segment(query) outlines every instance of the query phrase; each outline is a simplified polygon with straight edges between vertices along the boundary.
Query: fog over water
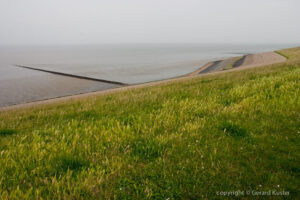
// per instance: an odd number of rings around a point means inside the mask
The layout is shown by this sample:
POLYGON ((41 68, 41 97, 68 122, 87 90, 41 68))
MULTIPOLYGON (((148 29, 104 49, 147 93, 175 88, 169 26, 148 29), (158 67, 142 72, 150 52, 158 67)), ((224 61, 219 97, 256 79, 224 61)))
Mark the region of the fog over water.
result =
POLYGON ((28 46, 0 47, 0 70, 2 69, 0 76, 0 80, 4 80, 31 76, 37 72, 30 70, 21 70, 12 65, 21 65, 54 71, 114 81, 122 82, 130 84, 140 83, 164 79, 178 76, 186 74, 198 69, 206 63, 210 61, 234 56, 238 56, 242 54, 256 53, 289 47, 290 45, 286 44, 264 45, 242 45, 182 44, 130 44, 124 44, 120 45, 79 45, 57 46, 28 46))
POLYGON ((300 45, 300 36, 299 14, 300 1, 296 0, 229 0, 225 1, 215 0, 204 1, 194 0, 128 0, 124 1, 116 0, 50 0, 0 0, 0 106, 4 106, 33 101, 118 87, 118 85, 84 80, 19 68, 14 65, 22 65, 64 73, 132 84, 142 83, 180 76, 193 71, 199 68, 209 61, 251 53, 257 53, 296 46, 300 45))
POLYGON ((193 71, 199 68, 209 61, 234 56, 239 56, 243 54, 271 51, 276 49, 289 47, 289 45, 200 45, 185 45, 181 44, 163 45, 143 45, 95 45, 89 46, 85 45, 67 46, 36 46, 32 47, 28 46, 0 47, 0 106, 4 106, 46 99, 95 91, 118 87, 119 85, 61 76, 43 72, 20 68, 15 66, 17 64, 43 69, 88 77, 133 84, 159 80, 179 76, 193 71))
POLYGON ((0 44, 81 44, 124 43, 241 43, 262 43, 266 44, 279 43, 300 43, 300 14, 299 10, 300 0, 182 0, 86 0, 0 0, 0 44))

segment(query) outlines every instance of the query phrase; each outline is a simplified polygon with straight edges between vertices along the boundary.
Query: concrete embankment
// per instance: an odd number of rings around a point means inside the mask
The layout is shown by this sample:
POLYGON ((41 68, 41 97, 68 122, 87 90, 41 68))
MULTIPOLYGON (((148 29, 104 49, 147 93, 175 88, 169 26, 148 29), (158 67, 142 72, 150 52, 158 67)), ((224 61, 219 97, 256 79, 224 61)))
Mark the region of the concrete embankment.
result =
POLYGON ((286 58, 274 52, 267 52, 265 53, 255 54, 251 54, 240 57, 230 58, 209 63, 195 72, 192 73, 188 75, 191 75, 209 73, 237 68, 247 68, 263 66, 273 64, 280 63, 286 61, 286 58))

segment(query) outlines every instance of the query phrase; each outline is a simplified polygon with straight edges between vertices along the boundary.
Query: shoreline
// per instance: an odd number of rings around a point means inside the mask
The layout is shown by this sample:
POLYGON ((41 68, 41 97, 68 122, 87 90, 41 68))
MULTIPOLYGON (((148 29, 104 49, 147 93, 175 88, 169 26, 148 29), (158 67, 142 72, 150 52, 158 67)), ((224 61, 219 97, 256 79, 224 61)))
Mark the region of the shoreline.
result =
POLYGON ((103 79, 91 78, 92 77, 83 76, 72 74, 65 73, 54 71, 47 70, 35 68, 23 65, 14 65, 17 67, 33 70, 49 73, 62 76, 70 77, 80 79, 95 81, 105 83, 120 85, 124 85, 124 86, 128 85, 128 84, 116 81, 107 80, 103 79))
MULTIPOLYGON (((216 71, 212 70, 205 73, 200 73, 208 69, 212 66, 216 64, 216 62, 223 63, 229 60, 233 60, 239 57, 233 57, 222 60, 209 62, 202 67, 195 71, 181 76, 162 80, 131 85, 121 86, 114 88, 110 89, 84 93, 73 95, 64 96, 35 101, 24 103, 6 106, 0 107, 0 111, 4 111, 36 106, 39 105, 52 104, 50 103, 60 102, 77 99, 93 96, 100 95, 110 94, 116 92, 129 90, 139 88, 155 86, 155 85, 173 82, 176 81, 181 81, 185 80, 199 77, 204 76, 224 73, 229 72, 236 71, 264 66, 274 64, 285 62, 287 59, 281 55, 275 52, 265 52, 267 53, 252 54, 243 56, 242 58, 234 62, 236 63, 242 59, 243 61, 229 69, 224 69, 220 68, 216 71)), ((226 64, 221 67, 228 67, 226 64)))

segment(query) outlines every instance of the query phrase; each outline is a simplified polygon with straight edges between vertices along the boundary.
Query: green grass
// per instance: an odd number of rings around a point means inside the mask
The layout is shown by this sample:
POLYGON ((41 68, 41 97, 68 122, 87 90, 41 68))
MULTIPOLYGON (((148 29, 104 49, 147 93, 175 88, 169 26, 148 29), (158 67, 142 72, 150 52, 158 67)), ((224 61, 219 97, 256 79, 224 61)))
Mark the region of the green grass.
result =
POLYGON ((274 52, 286 58, 286 59, 290 59, 288 58, 290 57, 285 54, 279 51, 276 51, 274 52))
MULTIPOLYGON (((252 190, 261 191, 275 190, 291 192, 285 199, 299 199, 300 173, 300 81, 300 48, 280 51, 290 58, 286 63, 263 67, 200 77, 166 83, 156 86, 142 88, 46 105, 0 112, 0 199, 215 199, 221 199, 215 194, 219 191, 252 190)), ((245 196, 239 198, 252 199, 284 199, 282 196, 245 196)))
POLYGON ((4 136, 11 135, 16 133, 16 131, 12 129, 0 129, 0 136, 4 136))
POLYGON ((289 60, 288 63, 299 63, 299 57, 300 51, 300 47, 296 47, 298 48, 283 49, 285 50, 276 51, 276 53, 278 53, 283 56, 287 58, 289 60))

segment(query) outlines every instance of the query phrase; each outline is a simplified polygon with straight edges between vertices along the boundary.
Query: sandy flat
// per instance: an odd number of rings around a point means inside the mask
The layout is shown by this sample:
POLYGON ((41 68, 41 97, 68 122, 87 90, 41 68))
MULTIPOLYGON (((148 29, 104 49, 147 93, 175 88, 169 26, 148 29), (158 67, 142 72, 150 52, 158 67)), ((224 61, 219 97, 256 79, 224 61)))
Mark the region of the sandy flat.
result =
POLYGON ((249 55, 247 55, 244 60, 240 65, 236 67, 254 67, 267 65, 279 63, 283 62, 287 59, 282 56, 274 52, 266 52, 268 53, 264 53, 249 55))

